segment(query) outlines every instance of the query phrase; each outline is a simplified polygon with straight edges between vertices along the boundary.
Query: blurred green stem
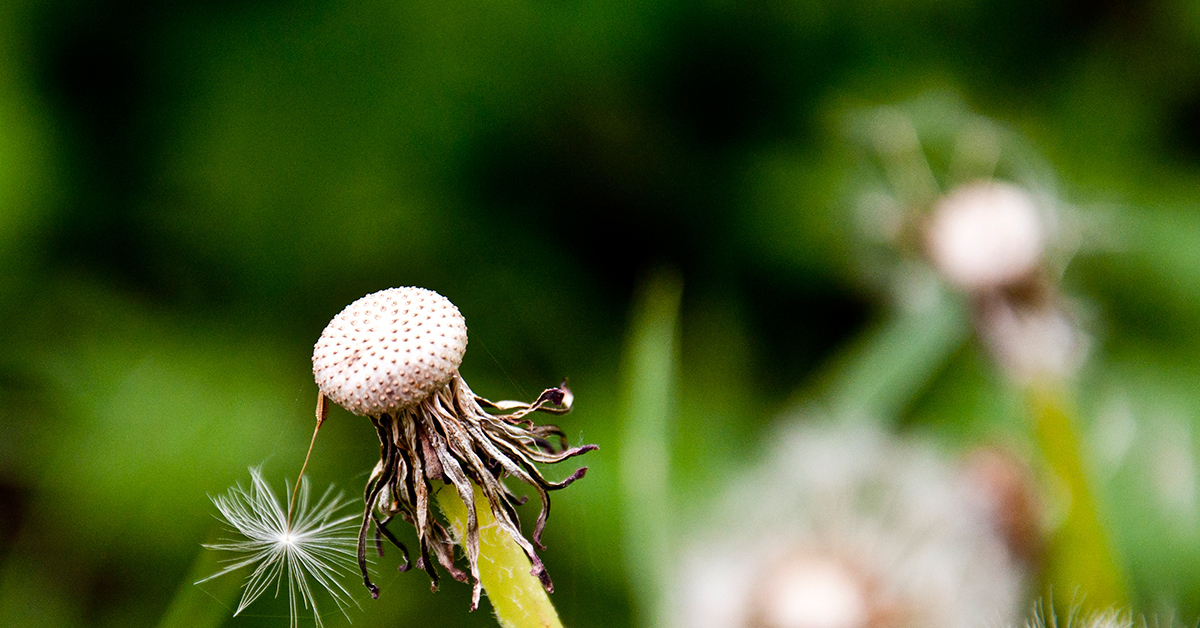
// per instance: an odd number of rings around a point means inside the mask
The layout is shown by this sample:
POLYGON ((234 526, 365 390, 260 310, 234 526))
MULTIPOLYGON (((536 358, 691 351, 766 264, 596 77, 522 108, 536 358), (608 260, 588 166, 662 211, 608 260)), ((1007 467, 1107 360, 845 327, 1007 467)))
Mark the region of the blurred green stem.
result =
POLYGON ((622 483, 626 506, 626 552, 641 626, 666 626, 662 601, 669 586, 671 563, 672 509, 670 483, 670 436, 679 366, 679 316, 682 282, 675 272, 657 271, 643 284, 632 318, 623 371, 624 428, 620 461, 622 483))
POLYGON ((828 412, 834 417, 847 420, 889 421, 899 416, 907 405, 915 399, 969 335, 971 328, 966 306, 962 298, 941 288, 930 286, 934 291, 924 303, 894 309, 887 319, 864 333, 822 370, 823 375, 811 386, 806 386, 793 397, 795 405, 802 405, 815 398, 824 400, 828 412))
POLYGON ((194 583, 220 570, 222 566, 216 552, 200 549, 189 572, 180 583, 170 603, 158 624, 158 628, 215 628, 223 624, 233 613, 232 607, 241 593, 241 582, 236 578, 219 578, 204 582, 202 586, 194 583))
MULTIPOLYGON (((563 628, 558 615, 540 581, 531 574, 532 565, 524 552, 507 532, 497 525, 486 498, 476 485, 474 491, 480 543, 479 562, 480 580, 502 628, 563 628)), ((436 493, 436 499, 458 539, 465 539, 468 514, 466 506, 454 488, 444 485, 436 493)))
POLYGON ((1032 416, 1038 442, 1048 469, 1065 493, 1066 513, 1063 522, 1052 538, 1045 581, 1049 595, 1071 596, 1070 605, 1099 611, 1125 607, 1129 601, 1125 580, 1101 521, 1097 502, 1091 489, 1084 466, 1079 434, 1064 390, 1057 386, 1035 386, 1025 392, 1032 416))

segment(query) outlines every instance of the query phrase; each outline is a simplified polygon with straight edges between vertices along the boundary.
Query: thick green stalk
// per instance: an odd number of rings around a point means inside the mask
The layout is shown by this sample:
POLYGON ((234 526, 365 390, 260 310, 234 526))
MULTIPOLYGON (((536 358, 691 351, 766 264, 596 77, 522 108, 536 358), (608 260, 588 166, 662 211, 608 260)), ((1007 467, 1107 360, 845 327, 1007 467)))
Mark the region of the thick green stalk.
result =
MULTIPOLYGON (((563 628, 558 615, 540 581, 531 574, 532 565, 522 549, 514 541, 511 535, 498 526, 488 505, 488 500, 475 485, 474 498, 479 529, 479 571, 480 581, 495 612, 497 620, 503 628, 563 628)), ((436 499, 458 539, 465 539, 468 514, 467 508, 453 486, 442 485, 436 492, 436 499)))
POLYGON ((1027 394, 1037 437, 1047 467, 1064 490, 1067 512, 1063 522, 1052 538, 1047 573, 1045 579, 1050 593, 1060 598, 1067 596, 1071 604, 1096 611, 1125 607, 1129 601, 1125 580, 1100 517, 1098 505, 1085 472, 1079 434, 1074 424, 1070 406, 1062 390, 1051 387, 1033 387, 1027 394))

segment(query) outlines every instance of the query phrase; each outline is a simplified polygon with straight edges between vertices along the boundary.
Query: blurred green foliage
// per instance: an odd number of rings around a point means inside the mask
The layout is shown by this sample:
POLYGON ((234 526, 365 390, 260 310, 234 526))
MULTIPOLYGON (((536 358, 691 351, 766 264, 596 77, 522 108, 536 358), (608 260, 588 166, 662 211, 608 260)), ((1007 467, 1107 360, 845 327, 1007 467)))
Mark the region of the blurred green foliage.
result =
MULTIPOLYGON (((472 331, 463 376, 485 397, 524 399, 570 375, 578 409, 561 421, 572 441, 600 443, 587 478, 557 496, 546 539, 559 612, 570 627, 631 625, 643 580, 633 574, 665 567, 639 564, 618 462, 626 444, 630 372, 621 372, 635 288, 651 267, 676 267, 682 279, 677 394, 668 468, 681 528, 730 471, 746 465, 780 412, 813 397, 858 408, 940 440, 952 451, 991 440, 1032 452, 1020 404, 967 333, 959 304, 907 319, 880 287, 854 216, 857 159, 845 120, 861 107, 918 101, 929 94, 994 119, 1045 159, 1062 201, 1074 204, 1086 237, 1065 271, 1064 289, 1083 304, 1095 343, 1077 390, 1086 461, 1140 611, 1171 610, 1187 624, 1200 616, 1200 515, 1196 474, 1200 395, 1200 64, 1200 10, 1194 2, 889 1, 732 3, 671 1, 293 2, 8 0, 0 6, 0 482, 0 626, 144 626, 223 617, 221 589, 189 589, 217 523, 209 500, 261 462, 275 483, 298 470, 313 420, 309 349, 332 314, 361 294, 391 286, 419 285, 438 290, 460 306, 472 331)), ((421 575, 397 574, 393 555, 379 561, 381 600, 362 599, 362 625, 493 625, 486 610, 467 615, 468 588, 450 583, 431 596, 421 575)), ((335 407, 316 445, 311 478, 357 491, 378 455, 371 426, 335 407)), ((226 625, 278 625, 284 620, 268 605, 226 625)))

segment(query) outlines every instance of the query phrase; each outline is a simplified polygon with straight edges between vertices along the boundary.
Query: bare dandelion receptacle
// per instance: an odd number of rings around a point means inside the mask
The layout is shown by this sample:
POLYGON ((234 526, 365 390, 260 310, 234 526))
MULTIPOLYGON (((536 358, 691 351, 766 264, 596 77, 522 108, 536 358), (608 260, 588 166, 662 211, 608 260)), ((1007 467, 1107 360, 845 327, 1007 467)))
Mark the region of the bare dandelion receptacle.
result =
POLYGON ((348 306, 328 324, 314 348, 313 371, 320 393, 357 416, 371 416, 394 412, 413 406, 450 382, 456 376, 467 346, 467 329, 461 313, 448 299, 435 292, 419 288, 395 288, 365 296, 348 306))
POLYGON ((532 404, 510 401, 493 402, 474 394, 458 372, 467 344, 466 322, 457 308, 444 296, 423 288, 402 286, 370 294, 349 305, 328 324, 313 350, 313 373, 321 394, 354 414, 371 418, 380 440, 381 458, 368 479, 357 554, 365 585, 375 597, 379 594, 366 569, 367 537, 374 525, 376 549, 381 552, 383 536, 405 553, 401 571, 408 569, 408 551, 385 527, 397 516, 415 527, 420 547, 417 565, 428 573, 436 590, 438 578, 434 560, 456 579, 465 582, 469 576, 454 565, 453 545, 461 544, 473 583, 471 608, 478 606, 481 590, 479 579, 479 525, 475 515, 475 485, 479 488, 498 525, 522 548, 532 564, 532 572, 549 592, 553 586, 536 551, 550 510, 549 491, 564 488, 585 473, 584 466, 559 483, 546 480, 536 464, 555 463, 597 448, 594 444, 569 448, 564 433, 554 425, 536 425, 525 416, 537 410, 561 415, 571 409, 572 395, 565 385, 545 390, 532 404), (451 487, 470 508, 465 534, 459 539, 431 508, 431 498, 439 489, 451 487), (502 480, 511 475, 537 490, 542 506, 531 541, 523 536, 515 507, 524 502, 502 480))

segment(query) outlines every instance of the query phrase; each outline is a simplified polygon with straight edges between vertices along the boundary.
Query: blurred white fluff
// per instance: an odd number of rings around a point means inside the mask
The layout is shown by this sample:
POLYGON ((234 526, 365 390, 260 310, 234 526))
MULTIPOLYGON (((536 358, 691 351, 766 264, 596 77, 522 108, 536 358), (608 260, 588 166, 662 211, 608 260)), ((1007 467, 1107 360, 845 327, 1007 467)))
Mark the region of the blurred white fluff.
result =
POLYGON ((273 588, 277 596, 285 581, 289 602, 290 627, 298 626, 299 603, 312 610, 316 627, 322 625, 311 582, 327 591, 344 615, 352 597, 338 580, 355 570, 357 537, 353 533, 359 514, 339 515, 349 503, 342 492, 335 494, 331 485, 314 504, 310 504, 310 492, 307 478, 302 480, 294 514, 290 522, 287 512, 257 468, 250 468, 252 484, 248 490, 239 484, 224 494, 211 498, 224 519, 241 538, 204 546, 210 549, 235 552, 224 569, 196 583, 201 583, 247 567, 254 567, 245 583, 243 595, 234 614, 239 614, 267 590, 273 588))
POLYGON ((779 435, 777 447, 764 464, 736 481, 705 528, 684 545, 673 594, 671 615, 679 628, 961 628, 1014 625, 1025 606, 1025 567, 1013 558, 979 491, 972 490, 966 474, 942 461, 931 447, 893 438, 869 427, 796 425, 779 435))
POLYGON ((933 264, 953 285, 970 292, 996 289, 1014 284, 1032 275, 1042 261, 1046 238, 1044 221, 1034 197, 1024 189, 1008 183, 981 181, 960 186, 936 201, 926 232, 927 250, 933 264))

